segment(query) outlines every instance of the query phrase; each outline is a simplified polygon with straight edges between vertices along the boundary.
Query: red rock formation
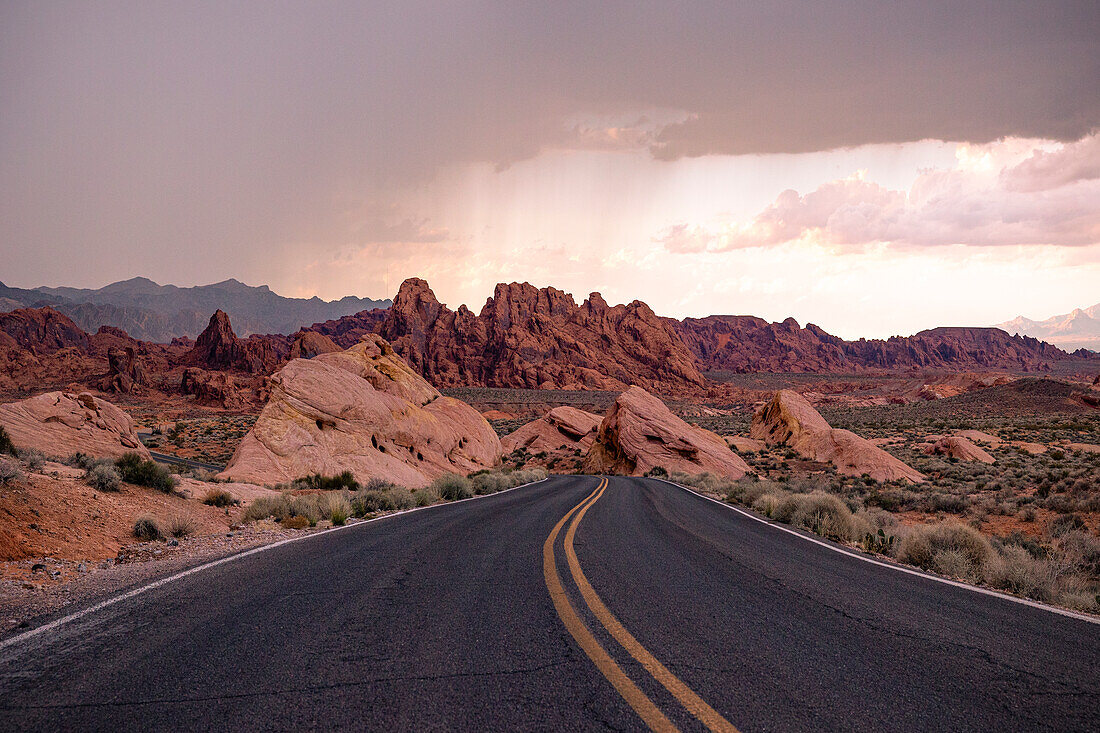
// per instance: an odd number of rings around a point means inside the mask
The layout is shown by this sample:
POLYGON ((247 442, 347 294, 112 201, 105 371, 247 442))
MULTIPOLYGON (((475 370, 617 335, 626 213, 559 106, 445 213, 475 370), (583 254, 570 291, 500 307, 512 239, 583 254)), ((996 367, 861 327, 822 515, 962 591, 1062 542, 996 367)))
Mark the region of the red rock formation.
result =
POLYGON ((250 386, 237 383, 233 374, 226 372, 208 371, 195 367, 189 367, 183 371, 180 383, 180 390, 183 394, 195 396, 200 404, 214 405, 230 409, 239 409, 260 403, 266 398, 266 393, 261 397, 250 386))
POLYGON ((438 386, 483 385, 487 386, 570 389, 619 389, 636 382, 665 393, 700 387, 705 383, 683 343, 644 303, 638 302, 611 307, 595 292, 579 307, 570 295, 553 288, 538 289, 528 284, 499 284, 478 316, 462 305, 456 312, 439 303, 425 281, 415 278, 405 281, 378 330, 415 369, 438 386))
MULTIPOLYGON (((259 374, 269 374, 277 368, 282 358, 278 352, 273 338, 264 336, 253 336, 246 339, 238 338, 232 328, 228 315, 219 309, 211 317, 207 327, 197 339, 193 348, 184 359, 184 363, 215 370, 237 370, 259 374)), ((284 342, 286 337, 280 337, 284 342)))
POLYGON ((525 425, 501 439, 502 449, 506 454, 518 449, 523 449, 531 453, 547 452, 572 453, 577 450, 586 451, 595 440, 598 428, 602 420, 601 416, 568 406, 560 406, 552 409, 544 416, 525 425))
POLYGON ((751 437, 771 445, 786 445, 804 457, 814 461, 834 464, 841 475, 854 476, 866 475, 878 481, 924 481, 924 476, 869 441, 847 430, 835 429, 798 393, 788 390, 780 390, 771 401, 755 412, 751 426, 751 437))
POLYGON ((135 392, 140 386, 148 384, 148 379, 142 363, 137 359, 135 349, 131 347, 112 348, 107 351, 109 370, 108 374, 98 381, 97 386, 101 391, 128 394, 135 392))
POLYGON ((9 346, 17 345, 35 355, 50 354, 60 349, 72 347, 87 351, 89 347, 88 335, 66 316, 48 306, 41 308, 26 308, 0 314, 0 334, 5 334, 11 339, 4 342, 9 346))
POLYGON ((583 461, 586 472, 642 476, 655 467, 694 474, 706 472, 735 479, 740 478, 752 469, 728 447, 724 440, 712 432, 689 424, 672 414, 663 402, 639 387, 633 386, 620 394, 601 423, 597 437, 583 461))
POLYGON ((934 443, 928 446, 924 451, 927 455, 940 455, 966 461, 976 461, 988 464, 994 463, 995 459, 987 452, 974 444, 964 436, 947 436, 939 439, 934 443))
POLYGON ((1051 362, 1070 356, 1058 348, 1029 337, 1013 336, 997 328, 940 327, 920 332, 910 337, 895 337, 885 340, 844 341, 809 323, 804 329, 791 317, 779 324, 748 316, 710 316, 702 319, 667 320, 693 353, 702 371, 765 372, 816 372, 931 368, 951 370, 975 370, 1008 369, 1024 371, 1047 371, 1051 362))
POLYGON ((315 331, 301 330, 292 337, 293 341, 289 354, 289 359, 302 358, 312 358, 320 354, 341 351, 342 349, 326 336, 315 331))

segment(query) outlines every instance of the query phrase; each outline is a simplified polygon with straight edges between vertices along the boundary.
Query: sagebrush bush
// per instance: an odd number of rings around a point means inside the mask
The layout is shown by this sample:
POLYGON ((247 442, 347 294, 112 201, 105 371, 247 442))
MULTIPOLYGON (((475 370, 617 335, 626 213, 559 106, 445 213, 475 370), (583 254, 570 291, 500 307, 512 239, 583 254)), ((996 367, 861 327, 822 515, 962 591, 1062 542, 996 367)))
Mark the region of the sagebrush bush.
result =
POLYGON ((363 490, 355 493, 351 501, 352 511, 356 517, 363 517, 378 512, 396 509, 396 503, 388 492, 373 490, 363 490))
POLYGON ((208 490, 203 499, 204 504, 221 508, 227 507, 233 505, 235 501, 232 495, 227 491, 223 489, 215 489, 208 490))
POLYGON ((794 511, 790 519, 790 523, 831 539, 843 541, 854 538, 854 524, 850 510, 837 497, 820 492, 805 495, 792 496, 787 500, 794 503, 794 511))
POLYGON ((195 521, 189 517, 181 515, 173 517, 168 523, 167 528, 168 534, 176 538, 181 538, 193 534, 197 527, 195 521))
POLYGON ((65 462, 69 466, 87 470, 92 468, 97 462, 93 456, 80 452, 76 452, 68 457, 65 462))
POLYGON ((0 424, 0 454, 16 455, 16 449, 9 435, 4 427, 0 424))
POLYGON ((123 481, 134 484, 149 487, 168 494, 176 488, 176 480, 171 474, 169 470, 149 459, 145 459, 139 454, 131 452, 125 454, 116 460, 116 465, 123 481))
POLYGON ((935 570, 937 563, 943 566, 951 565, 954 570, 960 562, 964 565, 955 577, 980 578, 985 564, 993 554, 993 549, 988 539, 972 527, 963 524, 943 523, 935 525, 919 525, 908 528, 898 546, 897 559, 925 569, 935 570))
POLYGON ((163 535, 158 524, 154 518, 146 516, 136 520, 132 529, 133 536, 142 541, 149 541, 162 539, 163 535))
POLYGON ((413 495, 413 499, 416 507, 420 507, 429 506, 439 499, 438 495, 426 488, 416 491, 413 495))
POLYGON ((120 472, 114 466, 109 463, 94 463, 87 470, 84 476, 84 480, 88 485, 97 490, 107 492, 119 491, 121 480, 120 472))
POLYGON ((341 491, 322 495, 317 499, 317 505, 321 518, 330 520, 335 524, 343 524, 352 512, 352 507, 345 492, 341 491), (341 517, 338 523, 337 517, 341 517))
POLYGON ((454 501, 473 497, 473 484, 468 478, 452 473, 442 475, 431 483, 431 487, 443 500, 454 501))
POLYGON ((1048 561, 1033 557, 1024 547, 1013 545, 1003 546, 999 551, 987 564, 985 571, 985 580, 991 586, 1040 601, 1050 601, 1054 595, 1055 575, 1048 561))
POLYGON ((17 461, 9 459, 0 459, 0 486, 24 479, 24 475, 20 465, 17 461))

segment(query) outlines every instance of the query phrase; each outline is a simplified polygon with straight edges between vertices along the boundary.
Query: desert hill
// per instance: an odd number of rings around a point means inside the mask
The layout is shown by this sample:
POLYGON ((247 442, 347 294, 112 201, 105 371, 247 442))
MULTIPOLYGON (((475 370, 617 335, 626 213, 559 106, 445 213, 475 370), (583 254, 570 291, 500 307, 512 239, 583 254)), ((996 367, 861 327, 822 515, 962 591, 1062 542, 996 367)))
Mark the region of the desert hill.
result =
POLYGON ((1078 308, 1067 314, 1057 315, 1041 321, 1035 321, 1021 316, 996 326, 1009 333, 1026 335, 1044 340, 1066 350, 1087 349, 1093 351, 1100 351, 1100 303, 1087 308, 1078 308))

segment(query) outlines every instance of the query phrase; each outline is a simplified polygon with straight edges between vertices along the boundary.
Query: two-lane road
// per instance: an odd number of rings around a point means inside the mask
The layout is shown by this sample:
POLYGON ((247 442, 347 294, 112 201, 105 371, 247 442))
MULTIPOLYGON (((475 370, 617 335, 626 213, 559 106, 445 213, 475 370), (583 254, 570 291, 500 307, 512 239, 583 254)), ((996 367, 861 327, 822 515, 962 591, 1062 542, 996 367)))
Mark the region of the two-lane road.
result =
POLYGON ((22 640, 0 644, 0 729, 473 729, 480 730, 681 728, 686 729, 1095 730, 1100 714, 1100 625, 873 565, 822 547, 665 483, 627 478, 560 477, 499 495, 426 509, 326 533, 206 569, 22 640))

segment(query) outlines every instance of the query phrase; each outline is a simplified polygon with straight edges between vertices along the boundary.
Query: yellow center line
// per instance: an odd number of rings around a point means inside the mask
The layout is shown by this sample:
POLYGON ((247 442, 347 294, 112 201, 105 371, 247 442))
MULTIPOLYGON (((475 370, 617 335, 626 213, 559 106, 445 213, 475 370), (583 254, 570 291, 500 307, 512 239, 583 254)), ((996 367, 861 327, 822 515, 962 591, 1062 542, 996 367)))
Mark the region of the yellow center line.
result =
POLYGON ((604 478, 592 493, 569 511, 555 526, 543 545, 543 556, 545 581, 556 610, 564 625, 585 653, 652 731, 676 731, 675 726, 633 682, 603 648, 585 625, 568 599, 557 571, 554 547, 555 541, 563 526, 576 511, 600 492, 608 482, 604 478))
POLYGON ((607 486, 605 478, 592 501, 585 500, 575 515, 565 535, 564 546, 568 564, 572 575, 587 605, 607 631, 659 682, 690 712, 710 730, 728 733, 737 733, 737 728, 711 707, 640 644, 609 610, 592 587, 581 569, 573 544, 576 530, 585 514, 602 496, 607 486))

